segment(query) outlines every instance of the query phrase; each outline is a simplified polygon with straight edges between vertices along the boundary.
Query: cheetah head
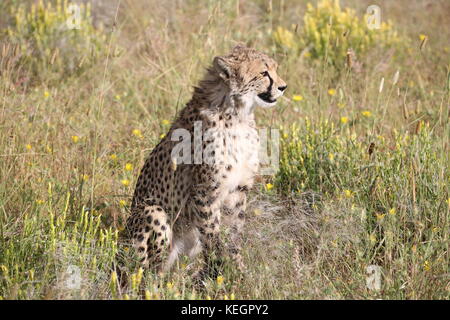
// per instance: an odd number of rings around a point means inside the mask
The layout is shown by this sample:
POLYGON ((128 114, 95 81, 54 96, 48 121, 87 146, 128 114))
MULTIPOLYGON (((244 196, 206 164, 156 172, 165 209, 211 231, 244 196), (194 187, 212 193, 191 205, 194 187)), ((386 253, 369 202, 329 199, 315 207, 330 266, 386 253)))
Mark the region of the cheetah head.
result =
POLYGON ((271 58, 265 54, 253 49, 238 44, 228 55, 214 58, 213 65, 215 70, 223 80, 230 91, 230 96, 239 97, 244 104, 252 109, 254 105, 267 108, 275 105, 278 98, 282 96, 287 87, 286 83, 277 75, 277 63, 271 58))

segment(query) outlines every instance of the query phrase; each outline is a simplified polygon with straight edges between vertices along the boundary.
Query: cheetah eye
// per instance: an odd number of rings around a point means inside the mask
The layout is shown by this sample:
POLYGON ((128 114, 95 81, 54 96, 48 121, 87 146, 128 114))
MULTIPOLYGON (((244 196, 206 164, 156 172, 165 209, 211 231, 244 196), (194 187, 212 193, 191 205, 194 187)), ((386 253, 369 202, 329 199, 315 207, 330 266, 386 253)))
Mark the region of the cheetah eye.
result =
POLYGON ((265 76, 263 77, 269 76, 269 72, 267 71, 263 71, 265 72, 261 72, 261 75, 265 76))

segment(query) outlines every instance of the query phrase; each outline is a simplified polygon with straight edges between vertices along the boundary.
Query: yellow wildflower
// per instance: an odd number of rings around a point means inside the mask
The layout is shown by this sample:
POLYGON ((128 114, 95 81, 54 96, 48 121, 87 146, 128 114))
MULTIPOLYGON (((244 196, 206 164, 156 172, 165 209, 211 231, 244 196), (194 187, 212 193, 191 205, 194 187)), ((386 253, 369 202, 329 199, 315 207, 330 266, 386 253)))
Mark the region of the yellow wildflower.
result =
POLYGON ((167 289, 169 289, 169 290, 173 288, 174 285, 173 282, 167 282, 166 287, 167 285, 167 289))
POLYGON ((334 160, 334 154, 333 153, 329 153, 328 158, 330 162, 333 162, 334 160))
POLYGON ((395 215, 396 213, 396 209, 395 208, 391 208, 389 211, 390 216, 391 215, 395 215))
POLYGON ((121 97, 118 93, 115 97, 116 100, 119 101, 121 100, 121 97))
POLYGON ((424 41, 427 37, 426 35, 422 34, 420 34, 419 37, 420 41, 424 41))
POLYGON ((288 48, 293 48, 295 44, 294 35, 293 33, 286 29, 280 26, 278 26, 276 30, 273 34, 273 37, 276 43, 277 43, 288 48))
POLYGON ((351 198, 352 196, 353 195, 351 190, 346 189, 345 191, 344 189, 344 194, 346 198, 351 198))
POLYGON ((376 219, 379 221, 383 220, 383 219, 385 215, 385 214, 376 213, 375 216, 376 214, 376 219))
POLYGON ((115 154, 111 154, 110 157, 111 160, 116 160, 117 159, 117 155, 115 154))
POLYGON ((126 171, 132 171, 133 169, 133 165, 130 163, 126 163, 125 168, 126 171))
POLYGON ((121 182, 121 184, 127 187, 128 185, 129 187, 130 181, 127 179, 122 179, 121 182))
POLYGON ((151 294, 149 290, 145 290, 145 300, 151 300, 151 294))
POLYGON ((293 95, 292 99, 295 101, 302 101, 303 100, 303 96, 299 95, 293 95))
POLYGON ((235 295, 236 294, 232 293, 230 295, 230 300, 235 300, 235 295))
POLYGON ((111 275, 111 280, 109 281, 113 284, 114 284, 116 283, 118 279, 117 274, 114 270, 111 275))
POLYGON ((32 148, 31 144, 26 144, 25 148, 28 150, 31 150, 32 148))
POLYGON ((423 265, 423 267, 425 271, 429 271, 431 269, 431 265, 429 261, 427 260, 426 260, 423 265))
POLYGON ((369 111, 363 111, 361 114, 365 117, 371 117, 372 115, 373 114, 369 111))
POLYGON ((269 191, 272 189, 273 189, 273 184, 269 183, 267 183, 266 186, 266 190, 269 191))
POLYGON ((72 137, 71 135, 71 138, 73 142, 73 143, 77 143, 79 141, 79 137, 77 135, 73 135, 72 137))
POLYGON ((336 89, 332 88, 330 88, 329 90, 328 88, 328 93, 331 97, 332 96, 336 95, 336 91, 337 93, 336 89))
POLYGON ((340 121, 342 124, 346 124, 348 121, 349 120, 348 117, 343 116, 343 117, 340 118, 340 121))
POLYGON ((46 99, 49 98, 50 94, 48 91, 44 91, 44 96, 46 99))
POLYGON ((36 202, 36 204, 41 205, 44 203, 44 200, 40 199, 37 199, 36 202))
POLYGON ((124 201, 123 199, 119 201, 120 208, 121 207, 125 207, 127 203, 125 199, 124 201))
POLYGON ((220 275, 219 275, 216 280, 216 281, 219 286, 223 284, 224 280, 224 277, 220 275))
POLYGON ((138 129, 134 129, 132 132, 132 134, 139 138, 142 138, 143 136, 141 130, 138 129))
POLYGON ((165 134, 161 134, 160 137, 162 140, 165 136, 165 134))
POLYGON ((162 120, 162 125, 169 125, 170 123, 170 121, 165 119, 162 120))
POLYGON ((84 181, 87 181, 89 179, 89 175, 85 174, 84 174, 81 176, 84 181))

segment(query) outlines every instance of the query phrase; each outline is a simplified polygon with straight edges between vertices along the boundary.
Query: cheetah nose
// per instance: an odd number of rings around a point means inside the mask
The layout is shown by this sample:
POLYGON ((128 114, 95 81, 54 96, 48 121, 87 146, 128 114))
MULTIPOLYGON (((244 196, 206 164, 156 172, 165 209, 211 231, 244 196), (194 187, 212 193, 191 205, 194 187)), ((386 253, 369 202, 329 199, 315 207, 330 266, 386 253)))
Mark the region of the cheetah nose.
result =
POLYGON ((278 87, 278 91, 279 89, 282 93, 285 89, 286 91, 287 85, 282 86, 278 87))

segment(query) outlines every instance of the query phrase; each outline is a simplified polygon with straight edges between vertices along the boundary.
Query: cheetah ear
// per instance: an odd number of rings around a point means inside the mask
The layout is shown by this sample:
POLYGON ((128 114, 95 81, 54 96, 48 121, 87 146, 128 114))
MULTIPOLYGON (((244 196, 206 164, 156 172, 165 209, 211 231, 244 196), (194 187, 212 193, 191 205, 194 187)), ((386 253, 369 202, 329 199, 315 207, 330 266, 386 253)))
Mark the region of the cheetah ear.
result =
POLYGON ((233 47, 232 52, 238 52, 248 49, 248 48, 245 43, 241 42, 239 42, 233 47))
POLYGON ((214 68, 218 73, 220 77, 224 80, 229 80, 233 72, 232 70, 232 66, 229 60, 223 57, 215 57, 213 61, 213 64, 214 68))

